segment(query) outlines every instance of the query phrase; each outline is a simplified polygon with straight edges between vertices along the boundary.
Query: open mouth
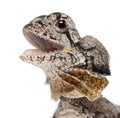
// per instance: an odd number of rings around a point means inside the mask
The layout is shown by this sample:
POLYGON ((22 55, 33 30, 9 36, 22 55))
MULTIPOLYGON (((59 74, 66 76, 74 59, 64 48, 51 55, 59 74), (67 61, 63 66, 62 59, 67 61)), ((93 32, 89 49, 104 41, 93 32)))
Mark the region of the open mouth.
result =
POLYGON ((43 38, 35 34, 28 30, 24 29, 23 30, 24 35, 29 42, 35 47, 38 49, 30 49, 25 51, 24 54, 25 55, 38 55, 45 54, 51 52, 51 53, 54 52, 63 50, 65 48, 63 46, 52 41, 51 41, 48 39, 43 38))

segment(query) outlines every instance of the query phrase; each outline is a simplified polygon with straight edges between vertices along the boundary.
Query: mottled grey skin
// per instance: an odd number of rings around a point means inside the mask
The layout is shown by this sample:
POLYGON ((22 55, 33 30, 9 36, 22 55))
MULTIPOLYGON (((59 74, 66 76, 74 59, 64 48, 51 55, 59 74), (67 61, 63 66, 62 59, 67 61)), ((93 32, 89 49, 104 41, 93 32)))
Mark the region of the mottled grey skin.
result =
MULTIPOLYGON (((47 16, 41 16, 34 19, 28 24, 24 26, 23 31, 26 38, 31 44, 38 49, 31 49, 24 52, 20 57, 24 61, 30 63, 43 69, 47 75, 48 83, 50 84, 52 92, 52 96, 55 100, 61 98, 61 101, 55 114, 54 118, 120 118, 120 113, 118 115, 118 110, 120 111, 120 109, 105 99, 99 96, 106 85, 98 89, 97 87, 99 83, 93 81, 93 85, 97 84, 95 85, 95 91, 91 89, 93 87, 88 86, 91 81, 88 77, 96 77, 96 79, 100 80, 104 78, 107 83, 105 76, 110 75, 109 64, 109 55, 107 51, 103 45, 95 38, 91 36, 86 36, 81 38, 76 28, 74 23, 71 18, 67 15, 62 13, 53 13, 47 16), (79 77, 79 72, 87 72, 87 73, 86 81, 82 83, 82 79, 77 78, 75 77, 79 77), (95 94, 95 98, 90 98, 89 92, 95 94), (71 83, 71 80, 64 81, 67 76, 73 79, 71 83), (75 76, 69 75, 68 72, 74 72, 75 76), (60 76, 65 74, 64 79, 60 76), (86 93, 83 88, 88 89, 86 93), (76 83, 78 80, 79 84, 76 83)), ((86 75, 82 74, 80 76, 86 76, 86 75)))
POLYGON ((70 99, 62 97, 61 97, 61 100, 55 113, 53 117, 54 118, 120 118, 120 107, 116 105, 115 105, 105 98, 103 97, 101 97, 94 101, 90 101, 86 98, 82 97, 84 98, 70 99))
MULTIPOLYGON (((63 81, 63 79, 58 75, 66 74, 66 76, 71 76, 67 74, 63 71, 73 71, 73 69, 75 69, 79 71, 87 71, 88 74, 92 76, 100 77, 101 79, 106 75, 110 75, 109 64, 109 56, 107 51, 103 45, 95 38, 91 36, 86 36, 82 38, 79 35, 78 31, 77 31, 74 23, 70 17, 69 16, 62 13, 53 13, 47 16, 41 16, 34 19, 28 24, 23 28, 23 32, 28 41, 38 49, 34 50, 29 50, 25 51, 21 58, 24 61, 30 63, 39 67, 43 69, 47 76, 49 84, 50 82, 52 93, 52 97, 57 100, 60 96, 64 96, 70 98, 77 98, 85 96, 89 99, 91 100, 98 99, 96 98, 100 96, 101 91, 103 90, 106 85, 98 90, 96 93, 95 97, 91 98, 83 93, 78 90, 77 89, 75 84, 74 82, 72 86, 68 81, 63 81)), ((88 86, 87 82, 86 84, 82 85, 83 86, 88 89, 87 95, 89 91, 93 91, 92 89, 87 87, 88 86)), ((72 78, 76 80, 74 81, 79 81, 81 85, 81 81, 74 77, 72 78)))
MULTIPOLYGON (((23 31, 28 40, 35 46, 40 49, 46 51, 50 52, 49 51, 53 52, 55 50, 60 50, 51 54, 49 53, 46 55, 48 56, 47 58, 51 58, 51 56, 53 56, 57 54, 61 55, 60 57, 68 58, 66 57, 70 56, 69 59, 71 60, 65 59, 67 60, 65 61, 70 61, 70 64, 67 62, 66 63, 65 68, 69 68, 67 66, 79 66, 79 68, 83 68, 86 69, 91 70, 98 73, 108 75, 110 74, 109 65, 109 56, 107 51, 103 45, 95 38, 91 36, 86 36, 82 38, 79 35, 78 31, 77 31, 74 23, 70 17, 62 13, 53 13, 47 16, 42 16, 38 17, 33 20, 23 28, 23 31), (26 35, 28 30, 29 31, 41 38, 44 38, 45 41, 37 39, 38 40, 30 40, 28 36, 26 35), (58 25, 59 20, 63 20, 67 23, 66 24, 65 28, 59 28, 58 25), (63 51, 62 47, 68 49, 68 52, 72 53, 70 54, 63 51), (49 46, 51 45, 50 42, 57 44, 55 45, 49 46), (61 49, 57 49, 58 45, 61 49), (89 67, 90 64, 93 67, 89 67), (60 44, 61 46, 61 47, 59 46, 60 44), (82 63, 81 61, 82 59, 82 63)), ((37 61, 41 61, 37 65, 33 62, 29 62, 37 66, 39 66, 43 68, 45 61, 46 58, 39 60, 37 61)), ((58 68, 64 65, 60 59, 58 55, 57 61, 60 61, 59 65, 60 64, 62 63, 63 64, 56 68, 58 68)), ((51 63, 52 63, 52 61, 56 61, 56 56, 55 58, 48 61, 51 63)), ((56 62, 55 62, 52 65, 53 68, 56 62)), ((32 55, 33 54, 29 55, 32 56, 32 55)), ((47 66, 49 65, 48 63, 47 66)))

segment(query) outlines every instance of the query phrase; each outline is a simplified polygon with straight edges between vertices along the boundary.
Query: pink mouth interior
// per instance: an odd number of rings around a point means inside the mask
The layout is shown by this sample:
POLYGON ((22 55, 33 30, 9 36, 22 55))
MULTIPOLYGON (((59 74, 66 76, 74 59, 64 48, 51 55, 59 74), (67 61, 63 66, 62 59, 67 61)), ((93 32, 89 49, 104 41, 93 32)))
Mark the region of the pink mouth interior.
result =
POLYGON ((26 50, 23 54, 24 55, 30 56, 33 55, 31 56, 42 55, 46 54, 48 53, 39 49, 30 49, 26 50))

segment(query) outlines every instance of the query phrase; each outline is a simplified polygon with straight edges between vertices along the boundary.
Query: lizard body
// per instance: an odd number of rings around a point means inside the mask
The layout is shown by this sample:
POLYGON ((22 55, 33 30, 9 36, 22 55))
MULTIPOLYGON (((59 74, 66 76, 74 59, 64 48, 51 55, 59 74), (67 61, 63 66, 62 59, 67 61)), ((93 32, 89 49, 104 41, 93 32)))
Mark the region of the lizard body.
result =
POLYGON ((46 15, 37 17, 31 21, 31 22, 24 26, 23 31, 24 34, 26 38, 31 44, 37 48, 38 49, 30 49, 25 51, 20 57, 23 61, 30 63, 41 68, 45 71, 46 74, 51 87, 52 92, 52 96, 54 99, 58 99, 61 95, 62 96, 69 98, 73 98, 86 97, 90 100, 94 100, 98 98, 100 95, 102 91, 106 86, 108 82, 105 76, 110 75, 109 64, 109 56, 107 51, 103 45, 95 38, 91 36, 86 36, 82 38, 80 36, 77 30, 73 21, 68 15, 61 13, 53 13, 47 16, 46 15))

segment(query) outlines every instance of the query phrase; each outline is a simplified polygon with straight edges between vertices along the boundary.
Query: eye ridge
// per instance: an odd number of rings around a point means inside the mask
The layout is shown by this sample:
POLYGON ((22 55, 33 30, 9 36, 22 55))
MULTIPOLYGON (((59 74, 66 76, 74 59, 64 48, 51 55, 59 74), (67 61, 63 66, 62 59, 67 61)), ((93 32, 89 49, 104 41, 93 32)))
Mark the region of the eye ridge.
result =
POLYGON ((67 28, 66 27, 66 21, 64 20, 59 20, 57 24, 57 26, 61 29, 67 28))

